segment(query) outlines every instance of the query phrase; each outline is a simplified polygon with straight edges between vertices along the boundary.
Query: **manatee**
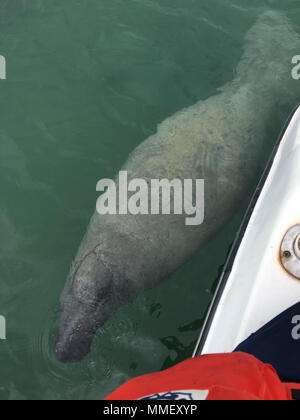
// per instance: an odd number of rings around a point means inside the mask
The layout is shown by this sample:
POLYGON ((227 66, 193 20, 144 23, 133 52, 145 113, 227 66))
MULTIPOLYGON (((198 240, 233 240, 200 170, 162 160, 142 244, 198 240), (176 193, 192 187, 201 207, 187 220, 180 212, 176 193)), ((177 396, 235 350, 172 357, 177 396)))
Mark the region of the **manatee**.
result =
POLYGON ((286 17, 277 12, 265 12, 256 22, 246 35, 244 53, 237 67, 234 80, 223 87, 213 96, 181 111, 167 119, 158 126, 157 132, 138 146, 129 157, 122 170, 127 171, 129 179, 142 178, 148 182, 152 179, 205 179, 205 222, 198 226, 186 226, 185 215, 109 215, 101 216, 95 211, 71 269, 66 285, 61 297, 61 321, 54 340, 54 352, 57 359, 63 362, 77 362, 88 354, 97 328, 103 325, 121 305, 131 301, 140 291, 153 287, 174 272, 184 263, 230 218, 253 183, 261 166, 262 147, 266 138, 267 129, 277 117, 279 109, 291 110, 298 102, 298 84, 291 77, 291 58, 299 52, 300 39, 286 17))

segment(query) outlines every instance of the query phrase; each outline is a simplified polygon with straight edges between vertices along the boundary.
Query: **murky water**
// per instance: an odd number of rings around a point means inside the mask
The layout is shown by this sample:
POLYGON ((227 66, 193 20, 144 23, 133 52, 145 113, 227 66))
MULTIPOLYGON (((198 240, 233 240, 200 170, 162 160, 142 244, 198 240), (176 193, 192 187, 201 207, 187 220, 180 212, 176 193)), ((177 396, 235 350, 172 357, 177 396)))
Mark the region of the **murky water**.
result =
MULTIPOLYGON (((167 367, 191 355, 220 271, 250 197, 251 190, 228 225, 188 263, 164 284, 143 294, 131 304, 123 308, 98 332, 90 355, 82 363, 66 366, 55 361, 51 351, 51 337, 58 320, 58 299, 71 263, 94 208, 96 199, 95 184, 101 178, 113 177, 134 147, 156 130, 157 124, 178 110, 216 93, 218 88, 234 78, 236 66, 242 53, 245 34, 261 12, 266 9, 283 10, 297 23, 300 16, 299 1, 260 0, 91 0, 0 0, 0 53, 7 59, 7 80, 0 80, 0 187, 0 313, 7 319, 7 341, 0 341, 0 399, 100 399, 130 377, 167 367)), ((278 133, 290 110, 283 110, 282 117, 270 130, 261 164, 262 169, 278 133)))

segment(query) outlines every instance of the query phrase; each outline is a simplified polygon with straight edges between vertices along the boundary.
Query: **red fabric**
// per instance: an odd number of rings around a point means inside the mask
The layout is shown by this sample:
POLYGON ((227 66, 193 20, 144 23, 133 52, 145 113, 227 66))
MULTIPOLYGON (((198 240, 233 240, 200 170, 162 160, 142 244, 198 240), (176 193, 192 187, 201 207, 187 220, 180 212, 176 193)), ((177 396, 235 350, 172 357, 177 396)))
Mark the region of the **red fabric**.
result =
POLYGON ((242 353, 207 355, 187 360, 165 371, 142 376, 131 380, 107 397, 106 400, 137 400, 153 394, 182 390, 209 390, 207 400, 292 400, 291 389, 300 389, 300 385, 282 383, 273 367, 265 364, 250 355, 242 353))

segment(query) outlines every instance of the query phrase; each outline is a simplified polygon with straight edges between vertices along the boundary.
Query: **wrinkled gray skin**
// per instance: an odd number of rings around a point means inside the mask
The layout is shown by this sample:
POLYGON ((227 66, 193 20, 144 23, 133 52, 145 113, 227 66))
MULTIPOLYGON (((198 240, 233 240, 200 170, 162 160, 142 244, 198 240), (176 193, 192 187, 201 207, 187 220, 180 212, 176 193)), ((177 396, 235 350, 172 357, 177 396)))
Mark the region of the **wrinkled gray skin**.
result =
POLYGON ((286 18, 272 11, 263 15, 247 34, 245 51, 237 70, 235 80, 221 89, 219 94, 177 113, 159 126, 156 134, 146 140, 134 151, 122 169, 128 171, 129 178, 143 178, 148 180, 155 178, 205 179, 205 222, 199 227, 189 227, 185 225, 184 216, 134 216, 130 215, 104 216, 94 215, 69 275, 65 289, 61 297, 61 319, 59 329, 55 338, 54 350, 56 358, 63 362, 77 362, 89 353, 94 334, 99 326, 103 325, 119 306, 135 297, 142 290, 152 287, 172 273, 193 255, 197 248, 211 237, 226 221, 235 210, 257 174, 259 160, 267 126, 275 118, 279 106, 291 110, 298 102, 298 85, 291 77, 291 58, 299 52, 300 45, 298 36, 290 26, 286 18))

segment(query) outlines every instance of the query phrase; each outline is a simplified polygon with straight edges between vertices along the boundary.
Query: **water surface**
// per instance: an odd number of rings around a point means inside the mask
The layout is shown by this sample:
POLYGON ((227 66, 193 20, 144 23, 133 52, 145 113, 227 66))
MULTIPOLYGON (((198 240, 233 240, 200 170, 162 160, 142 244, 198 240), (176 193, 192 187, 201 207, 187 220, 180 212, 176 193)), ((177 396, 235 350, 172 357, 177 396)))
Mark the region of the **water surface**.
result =
MULTIPOLYGON (((0 52, 7 60, 7 80, 0 82, 0 234, 0 313, 7 318, 7 342, 0 342, 0 399, 100 399, 126 380, 134 376, 167 367, 191 355, 223 264, 252 192, 242 202, 239 211, 223 229, 167 282, 141 295, 131 304, 124 307, 98 332, 90 355, 81 363, 65 366, 55 360, 51 351, 51 337, 58 321, 58 300, 73 258, 84 233, 97 199, 95 185, 99 179, 113 177, 134 147, 155 131, 157 124, 178 110, 216 93, 218 88, 234 78, 236 66, 243 51, 244 35, 264 9, 283 10, 297 23, 300 17, 298 2, 291 0, 252 0, 97 0, 0 0, 0 52)), ((283 112, 282 121, 277 121, 270 131, 261 160, 262 170, 287 114, 283 112)))

